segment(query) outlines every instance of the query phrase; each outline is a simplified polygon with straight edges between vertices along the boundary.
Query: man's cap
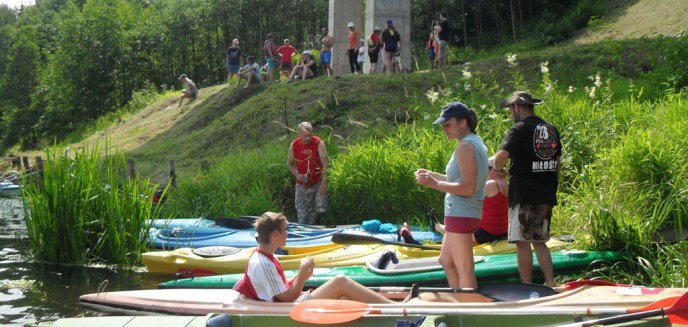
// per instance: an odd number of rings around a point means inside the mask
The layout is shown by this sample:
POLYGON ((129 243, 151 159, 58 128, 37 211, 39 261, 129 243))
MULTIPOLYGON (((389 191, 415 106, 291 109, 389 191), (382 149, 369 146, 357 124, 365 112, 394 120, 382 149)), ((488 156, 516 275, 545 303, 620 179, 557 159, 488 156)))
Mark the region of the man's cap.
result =
POLYGON ((515 91, 511 97, 505 99, 500 103, 500 107, 507 107, 511 105, 538 105, 543 103, 543 100, 537 98, 533 98, 531 94, 527 92, 523 91, 515 91))
POLYGON ((284 41, 284 43, 288 43, 289 41, 289 39, 285 38, 284 41))
POLYGON ((348 22, 347 26, 349 27, 353 27, 356 25, 352 22, 348 22))
POLYGON ((442 110, 438 119, 432 123, 436 125, 442 124, 449 120, 449 119, 453 117, 460 118, 465 118, 470 115, 470 111, 466 105, 460 102, 453 102, 446 105, 442 110))
POLYGON ((488 167, 491 168, 491 169, 495 167, 495 156, 493 155, 488 158, 488 167))
POLYGON ((233 39, 233 41, 231 42, 235 43, 239 43, 239 39, 235 39, 237 38, 233 39))
POLYGON ((393 20, 392 19, 388 19, 386 23, 387 26, 394 26, 393 20))
POLYGON ((374 29, 374 31, 381 31, 381 28, 379 26, 375 26, 374 29))
POLYGON ((304 54, 311 55, 311 51, 309 50, 305 50, 301 53, 304 54))
POLYGON ((177 78, 180 80, 184 78, 187 78, 187 75, 186 74, 182 74, 177 78))

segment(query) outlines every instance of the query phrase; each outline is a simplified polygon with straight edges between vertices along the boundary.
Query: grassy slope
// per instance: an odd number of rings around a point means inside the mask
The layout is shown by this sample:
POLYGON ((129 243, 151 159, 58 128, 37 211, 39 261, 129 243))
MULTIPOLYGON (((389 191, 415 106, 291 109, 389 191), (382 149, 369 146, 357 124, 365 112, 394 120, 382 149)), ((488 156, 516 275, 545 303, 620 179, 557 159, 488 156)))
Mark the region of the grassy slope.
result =
POLYGON ((673 36, 688 28, 688 1, 684 0, 615 0, 613 1, 605 1, 608 14, 603 19, 606 24, 599 29, 582 31, 572 40, 576 44, 585 44, 610 39, 628 39, 661 35, 673 36))

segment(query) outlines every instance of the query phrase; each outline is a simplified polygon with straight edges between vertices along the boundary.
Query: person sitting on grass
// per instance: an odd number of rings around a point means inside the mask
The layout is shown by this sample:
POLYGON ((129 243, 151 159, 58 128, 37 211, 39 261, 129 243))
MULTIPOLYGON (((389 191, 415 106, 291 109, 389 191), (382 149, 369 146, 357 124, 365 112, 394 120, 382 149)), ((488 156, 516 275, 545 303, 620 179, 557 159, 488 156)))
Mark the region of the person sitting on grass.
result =
POLYGON ((247 65, 246 65, 240 69, 237 75, 238 76, 237 81, 235 88, 238 88, 240 85, 240 81, 243 79, 248 80, 244 88, 248 88, 251 85, 259 84, 261 79, 260 74, 260 66, 255 62, 255 58, 252 56, 247 57, 247 65))
POLYGON ((195 100, 198 94, 198 91, 196 86, 194 82, 185 75, 187 74, 183 74, 179 76, 179 81, 184 84, 185 84, 186 88, 182 90, 182 94, 179 101, 178 107, 179 109, 182 105, 183 101, 185 98, 190 98, 191 100, 195 100))
POLYGON ((285 216, 278 213, 266 212, 257 220, 255 227, 257 234, 258 246, 251 256, 247 265, 243 279, 235 284, 234 289, 249 299, 271 302, 292 302, 297 303, 312 299, 346 299, 368 303, 391 303, 392 301, 344 276, 337 276, 316 289, 303 292, 303 288, 306 281, 313 273, 315 266, 313 259, 309 257, 302 260, 299 271, 292 280, 287 280, 280 263, 273 254, 278 248, 286 244, 288 233, 287 228, 288 222, 285 216))
POLYGON ((310 50, 307 50, 302 53, 301 59, 293 69, 286 83, 292 82, 294 78, 301 77, 302 80, 314 78, 317 73, 317 64, 313 59, 310 50))

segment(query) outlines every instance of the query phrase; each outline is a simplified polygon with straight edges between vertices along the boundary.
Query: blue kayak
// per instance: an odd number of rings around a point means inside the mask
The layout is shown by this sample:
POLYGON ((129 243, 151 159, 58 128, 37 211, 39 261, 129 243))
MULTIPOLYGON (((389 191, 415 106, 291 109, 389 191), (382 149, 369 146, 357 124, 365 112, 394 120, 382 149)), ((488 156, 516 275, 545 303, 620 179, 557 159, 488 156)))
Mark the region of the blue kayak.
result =
MULTIPOLYGON (((229 218, 224 221, 197 218, 195 219, 154 220, 149 221, 150 228, 148 242, 151 247, 168 250, 186 247, 197 248, 211 246, 228 246, 242 248, 257 247, 255 230, 251 227, 242 229, 237 227, 246 227, 234 221, 226 222, 238 218, 229 218)), ((307 246, 331 243, 332 234, 343 233, 349 233, 373 236, 386 241, 397 241, 397 234, 381 233, 368 233, 356 225, 350 225, 331 228, 320 226, 305 225, 290 223, 288 230, 287 246, 307 246)), ((414 239, 420 242, 441 242, 443 235, 433 232, 413 231, 412 235, 414 239)))

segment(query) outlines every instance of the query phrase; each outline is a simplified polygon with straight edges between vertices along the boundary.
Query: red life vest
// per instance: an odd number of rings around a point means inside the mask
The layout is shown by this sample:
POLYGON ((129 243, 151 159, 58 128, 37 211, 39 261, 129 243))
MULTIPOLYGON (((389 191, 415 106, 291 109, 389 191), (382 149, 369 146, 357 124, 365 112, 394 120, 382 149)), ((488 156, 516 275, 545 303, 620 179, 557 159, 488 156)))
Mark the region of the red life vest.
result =
MULTIPOLYGON (((237 282, 233 289, 250 299, 260 301, 260 300, 248 274, 248 268, 249 264, 247 263, 245 270, 245 274, 241 280, 237 282)), ((252 256, 259 252, 258 256, 259 255, 263 255, 271 260, 271 261, 276 267, 277 271, 287 287, 291 287, 291 283, 287 281, 283 269, 281 265, 275 256, 271 254, 267 254, 257 249, 253 252, 252 256)))
POLYGON ((308 175, 308 183, 302 183, 297 181, 297 183, 306 186, 313 185, 319 183, 322 177, 322 168, 323 166, 319 154, 318 148, 321 142, 321 139, 313 135, 310 143, 306 145, 302 143, 302 138, 300 137, 292 143, 292 147, 298 173, 308 175))
POLYGON ((480 225, 480 228, 494 235, 503 235, 507 234, 508 228, 508 197, 499 192, 494 196, 484 198, 482 214, 482 221, 480 225))

